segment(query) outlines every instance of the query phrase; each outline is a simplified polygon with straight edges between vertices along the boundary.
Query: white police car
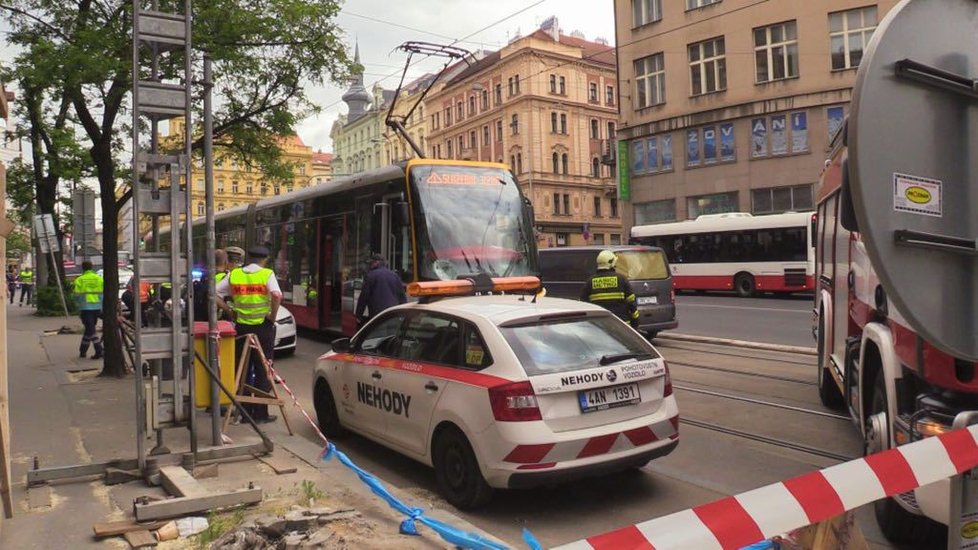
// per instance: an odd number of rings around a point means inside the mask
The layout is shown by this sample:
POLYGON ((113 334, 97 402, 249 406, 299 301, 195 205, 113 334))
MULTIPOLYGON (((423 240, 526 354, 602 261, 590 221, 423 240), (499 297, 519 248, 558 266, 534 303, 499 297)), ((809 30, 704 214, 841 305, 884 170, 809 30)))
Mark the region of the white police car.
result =
MULTIPOLYGON (((410 457, 434 467, 438 485, 445 499, 460 508, 473 508, 488 500, 493 488, 525 488, 636 467, 672 451, 678 443, 678 411, 666 363, 649 342, 603 308, 577 301, 510 295, 452 297, 411 303, 384 311, 351 338, 334 341, 332 351, 320 357, 314 372, 314 400, 320 426, 329 437, 350 429, 410 457)), ((457 294, 459 281, 410 284, 412 294, 457 294)))
POLYGON ((280 357, 294 354, 297 347, 297 334, 296 325, 294 317, 288 309, 284 306, 280 306, 277 312, 276 321, 276 331, 274 349, 276 357, 280 357))

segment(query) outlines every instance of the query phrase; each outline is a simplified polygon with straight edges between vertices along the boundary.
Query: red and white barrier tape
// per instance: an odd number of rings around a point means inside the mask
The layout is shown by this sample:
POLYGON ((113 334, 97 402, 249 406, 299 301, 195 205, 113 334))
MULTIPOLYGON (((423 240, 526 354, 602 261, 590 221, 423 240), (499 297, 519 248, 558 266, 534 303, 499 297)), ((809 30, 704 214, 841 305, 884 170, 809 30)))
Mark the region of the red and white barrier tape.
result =
POLYGON ((283 378, 279 376, 274 368, 269 361, 268 367, 272 375, 273 382, 280 384, 285 389, 292 399, 294 406, 298 409, 313 428, 323 442, 324 446, 329 441, 319 428, 318 423, 313 420, 299 403, 296 396, 292 390, 288 387, 283 378))
POLYGON ((953 476, 978 466, 978 425, 919 441, 696 507, 561 546, 557 550, 598 550, 737 549, 812 524, 826 520, 873 501, 909 491, 953 476))

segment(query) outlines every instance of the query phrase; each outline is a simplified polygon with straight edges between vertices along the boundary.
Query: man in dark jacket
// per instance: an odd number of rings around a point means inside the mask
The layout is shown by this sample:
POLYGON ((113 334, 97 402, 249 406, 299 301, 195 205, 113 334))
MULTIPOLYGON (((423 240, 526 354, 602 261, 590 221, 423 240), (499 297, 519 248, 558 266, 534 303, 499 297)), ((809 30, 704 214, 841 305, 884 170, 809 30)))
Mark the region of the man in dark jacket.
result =
POLYGON ((372 254, 370 261, 370 269, 364 279, 362 288, 357 303, 355 312, 357 319, 363 323, 368 319, 374 317, 387 308, 407 302, 404 286, 399 276, 393 271, 387 268, 385 260, 381 254, 372 254), (365 317, 364 313, 365 309, 369 312, 365 317))
POLYGON ((604 250, 597 256, 597 272, 586 282, 580 299, 604 307, 629 324, 634 328, 638 329, 639 317, 636 301, 636 297, 627 278, 614 270, 618 258, 611 250, 604 250))

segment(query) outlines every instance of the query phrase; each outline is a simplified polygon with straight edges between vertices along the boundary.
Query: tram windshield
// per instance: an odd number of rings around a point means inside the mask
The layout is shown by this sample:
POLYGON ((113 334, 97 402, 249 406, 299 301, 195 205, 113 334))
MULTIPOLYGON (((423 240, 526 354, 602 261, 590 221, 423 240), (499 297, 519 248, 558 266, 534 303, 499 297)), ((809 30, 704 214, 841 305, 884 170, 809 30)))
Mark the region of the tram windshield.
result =
POLYGON ((516 182, 510 172, 499 168, 435 165, 414 165, 410 170, 417 236, 419 278, 423 280, 449 280, 465 274, 486 273, 494 277, 537 275, 536 250, 530 216, 516 182))

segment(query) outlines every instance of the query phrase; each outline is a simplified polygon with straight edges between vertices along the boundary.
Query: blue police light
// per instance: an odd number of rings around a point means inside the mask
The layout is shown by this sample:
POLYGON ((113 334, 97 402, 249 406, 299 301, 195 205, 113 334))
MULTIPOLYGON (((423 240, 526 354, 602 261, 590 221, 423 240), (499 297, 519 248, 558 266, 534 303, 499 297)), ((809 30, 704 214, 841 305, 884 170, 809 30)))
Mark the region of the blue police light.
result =
POLYGON ((198 268, 194 268, 193 270, 192 268, 192 276, 194 281, 200 281, 204 274, 203 270, 198 268))

